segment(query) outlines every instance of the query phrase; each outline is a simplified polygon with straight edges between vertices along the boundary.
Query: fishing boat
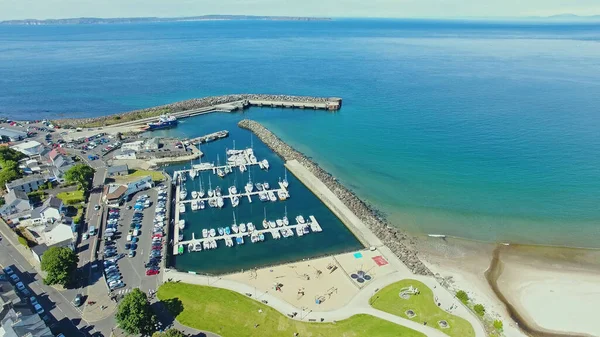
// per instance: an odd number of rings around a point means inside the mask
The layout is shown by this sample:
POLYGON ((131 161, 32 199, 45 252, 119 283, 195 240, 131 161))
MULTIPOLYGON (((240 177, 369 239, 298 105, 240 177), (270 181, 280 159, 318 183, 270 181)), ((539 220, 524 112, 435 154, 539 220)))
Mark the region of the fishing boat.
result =
POLYGON ((270 189, 270 186, 268 182, 264 182, 263 185, 264 190, 266 190, 270 189))
POLYGON ((193 250, 194 252, 198 252, 202 250, 202 246, 200 242, 196 242, 194 245, 193 250))
POLYGON ((198 201, 194 199, 191 203, 191 207, 192 211, 194 211, 198 210, 199 207, 198 202, 198 201))
POLYGON ((230 235, 231 233, 230 226, 229 228, 228 226, 224 228, 225 235, 230 235))
POLYGON ((283 227, 284 225, 282 220, 280 219, 276 219, 276 223, 278 227, 283 227))
POLYGON ((284 172, 284 179, 282 181, 282 185, 285 189, 286 188, 289 186, 289 183, 287 179, 287 169, 285 169, 284 172))
POLYGON ((208 236, 208 228, 207 230, 206 228, 202 230, 202 234, 203 238, 207 238, 208 236))
POLYGON ((236 242, 239 246, 240 245, 244 244, 244 241, 243 236, 238 236, 240 237, 236 237, 236 242))
POLYGON ((260 162, 262 162, 262 165, 266 171, 267 170, 269 169, 269 164, 267 160, 268 159, 264 159, 260 162))
POLYGON ((287 215, 287 205, 285 208, 284 217, 282 219, 284 225, 287 226, 289 225, 289 221, 287 215))
POLYGON ((205 208, 205 201, 201 200, 200 200, 198 204, 199 204, 199 209, 201 209, 201 210, 205 208))
POLYGON ((198 197, 198 192, 194 190, 194 191, 191 192, 191 195, 193 199, 199 198, 198 197))
POLYGON ((237 193, 237 189, 235 185, 234 186, 230 186, 228 189, 230 195, 238 194, 237 193))
POLYGON ((264 190, 263 189, 263 184, 261 183, 256 183, 255 185, 257 190, 260 191, 264 190))
POLYGON ((255 229, 255 227, 252 222, 248 222, 246 225, 248 230, 248 232, 253 232, 255 229))
POLYGON ((180 200, 185 200, 187 196, 187 191, 185 187, 184 187, 180 190, 179 195, 180 200))
POLYGON ((184 203, 180 203, 179 206, 179 212, 181 213, 185 213, 186 210, 185 205, 184 203))
POLYGON ((233 207, 237 207, 239 203, 239 198, 238 196, 235 196, 231 197, 232 208, 233 207))
POLYGON ((218 197, 217 201, 217 205, 220 209, 221 208, 224 206, 224 201, 222 197, 218 197))
POLYGON ((185 227, 185 221, 184 219, 180 219, 178 222, 178 226, 180 229, 184 229, 185 227))
POLYGON ((220 236, 224 235, 224 233, 225 233, 223 228, 221 227, 220 226, 217 230, 220 236))
POLYGON ((259 199, 260 201, 264 202, 269 200, 267 193, 265 191, 261 191, 258 193, 259 199))
POLYGON ((214 237, 216 234, 216 232, 214 228, 211 228, 209 231, 209 235, 210 237, 214 237))
POLYGON ((242 222, 239 226, 239 230, 241 233, 245 233, 247 230, 246 225, 243 223, 242 222))
POLYGON ((270 200, 270 201, 274 202, 278 200, 277 199, 274 192, 272 191, 268 191, 268 196, 270 200))
POLYGON ((245 190, 247 193, 251 193, 253 191, 254 187, 254 186, 251 180, 251 175, 249 172, 249 178, 248 182, 245 186, 245 190))
POLYGON ((271 220, 272 221, 268 221, 270 227, 272 228, 276 228, 277 225, 276 222, 271 220))
POLYGON ((287 199, 287 196, 283 190, 278 190, 277 193, 277 195, 280 201, 283 201, 287 199))
POLYGON ((176 117, 175 116, 165 115, 161 115, 158 121, 157 122, 153 122, 147 123, 147 124, 144 128, 144 130, 149 131, 174 127, 177 126, 178 122, 176 117))

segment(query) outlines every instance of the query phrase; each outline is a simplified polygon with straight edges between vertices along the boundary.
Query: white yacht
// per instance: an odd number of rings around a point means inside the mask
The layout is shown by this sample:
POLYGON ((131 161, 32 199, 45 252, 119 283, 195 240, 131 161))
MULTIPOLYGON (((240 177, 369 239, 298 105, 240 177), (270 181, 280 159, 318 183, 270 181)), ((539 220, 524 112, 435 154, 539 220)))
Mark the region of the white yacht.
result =
POLYGON ((194 191, 191 192, 192 199, 197 199, 198 197, 198 192, 194 190, 194 191))
POLYGON ((285 208, 284 218, 283 216, 282 220, 284 225, 287 226, 289 225, 289 221, 287 215, 287 205, 285 208))
POLYGON ((284 225, 282 220, 280 219, 276 219, 276 223, 278 227, 283 227, 284 225))
POLYGON ((263 185, 264 190, 266 190, 270 189, 270 186, 268 182, 264 182, 263 185))
POLYGON ((253 182, 252 184, 250 173, 249 175, 249 180, 248 182, 245 186, 245 190, 247 193, 251 193, 253 191, 254 187, 253 182))
POLYGON ((277 226, 276 222, 271 220, 272 221, 268 221, 270 227, 272 228, 276 228, 277 226))
POLYGON ((255 227, 252 222, 248 222, 246 225, 248 230, 248 232, 253 232, 255 229, 255 227))
POLYGON ((300 224, 304 224, 305 222, 305 220, 302 215, 298 215, 296 218, 296 221, 300 224))
POLYGON ((195 169, 193 168, 191 168, 189 172, 189 175, 192 180, 196 177, 197 174, 195 169))
POLYGON ((217 198, 215 197, 213 197, 209 199, 208 202, 209 207, 213 207, 211 208, 217 207, 217 198))
POLYGON ((198 192, 198 198, 203 198, 205 194, 205 192, 202 186, 202 182, 201 175, 199 180, 200 182, 200 190, 198 192))
POLYGON ((180 191, 179 196, 180 200, 185 200, 187 196, 187 191, 184 186, 180 191))
POLYGON ((268 201, 269 199, 267 193, 268 192, 262 191, 261 191, 258 193, 260 201, 268 201))
POLYGON ((239 226, 238 228, 237 224, 234 223, 231 227, 231 229, 234 233, 238 233, 239 229, 239 226))
POLYGON ((269 192, 268 190, 268 196, 270 201, 275 202, 273 201, 277 201, 277 199, 274 192, 270 190, 269 192))
POLYGON ((263 167, 267 170, 269 169, 269 164, 267 160, 268 159, 263 159, 262 162, 263 167))
POLYGON ((220 178, 224 178, 225 177, 225 173, 224 172, 221 168, 217 168, 216 172, 217 174, 220 178))
POLYGON ((233 241, 230 237, 226 237, 225 240, 226 246, 229 247, 233 247, 233 241))
POLYGON ((184 229, 185 227, 185 221, 184 219, 180 219, 178 223, 178 225, 180 229, 184 229))
POLYGON ((262 224, 265 229, 269 228, 269 224, 267 220, 265 219, 267 218, 265 218, 262 223, 262 224))
POLYGON ((239 225, 239 230, 241 233, 245 233, 247 230, 246 225, 243 223, 239 225))
POLYGON ((247 169, 245 164, 240 164, 239 169, 241 173, 245 172, 247 169))
POLYGON ((277 190, 277 195, 279 199, 279 200, 283 201, 287 199, 287 195, 286 195, 285 191, 284 191, 280 189, 281 190, 277 190))
POLYGON ((202 230, 202 234, 203 238, 207 238, 208 236, 208 228, 207 230, 206 228, 202 230))
POLYGON ((285 188, 287 188, 289 185, 289 183, 287 179, 287 169, 285 169, 284 174, 284 178, 282 182, 282 186, 285 188))
POLYGON ((214 237, 216 234, 216 232, 214 228, 211 228, 209 232, 209 236, 212 237, 214 237))
POLYGON ((256 183, 255 185, 257 190, 260 191, 264 190, 263 189, 263 184, 261 183, 256 183))
POLYGON ((179 206, 179 212, 181 213, 185 213, 186 210, 185 205, 184 203, 180 203, 179 206))
POLYGON ((238 194, 237 193, 237 189, 235 185, 234 186, 230 186, 228 190, 230 195, 238 194))
POLYGON ((193 199, 191 203, 191 207, 192 211, 194 211, 198 210, 199 206, 198 205, 198 200, 193 199))
POLYGON ((233 207, 237 207, 239 204, 239 198, 238 196, 235 196, 231 197, 232 208, 233 207))
POLYGON ((197 203, 199 204, 199 209, 201 210, 205 208, 205 201, 201 200, 197 203))
POLYGON ((217 202, 217 206, 220 208, 224 207, 224 201, 222 197, 218 197, 217 202))

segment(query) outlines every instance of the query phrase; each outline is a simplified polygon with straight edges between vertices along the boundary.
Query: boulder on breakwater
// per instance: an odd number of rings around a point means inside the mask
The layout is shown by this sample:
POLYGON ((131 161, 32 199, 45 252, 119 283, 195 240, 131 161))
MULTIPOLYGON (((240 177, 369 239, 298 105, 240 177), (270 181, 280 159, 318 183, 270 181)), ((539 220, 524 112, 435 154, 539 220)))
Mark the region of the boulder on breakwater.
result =
POLYGON ((423 275, 432 275, 431 271, 420 261, 415 250, 409 247, 406 243, 408 236, 392 226, 388 223, 380 212, 364 202, 351 191, 340 183, 329 173, 324 170, 317 164, 309 159, 305 156, 288 145, 259 123, 254 121, 245 119, 239 122, 238 127, 250 130, 256 135, 273 151, 286 161, 295 159, 299 162, 318 178, 351 210, 355 213, 358 217, 382 242, 396 254, 399 258, 413 273, 423 275))
POLYGON ((330 98, 322 97, 279 95, 255 94, 232 94, 234 95, 213 96, 187 100, 149 108, 115 114, 89 118, 72 118, 53 120, 54 125, 78 127, 91 125, 98 126, 108 125, 122 122, 129 121, 156 116, 167 113, 172 113, 202 108, 245 100, 283 101, 290 102, 325 103, 330 101, 330 98))

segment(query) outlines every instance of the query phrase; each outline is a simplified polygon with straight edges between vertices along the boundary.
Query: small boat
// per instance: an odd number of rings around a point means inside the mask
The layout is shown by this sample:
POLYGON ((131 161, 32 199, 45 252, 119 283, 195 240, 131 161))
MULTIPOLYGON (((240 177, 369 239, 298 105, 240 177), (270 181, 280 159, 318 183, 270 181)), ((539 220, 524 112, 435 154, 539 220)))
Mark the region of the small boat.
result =
POLYGON ((242 236, 238 236, 240 237, 236 237, 236 243, 239 245, 244 244, 244 240, 242 236))
POLYGON ((216 234, 216 232, 214 228, 211 228, 209 231, 209 235, 210 237, 214 237, 216 234))
POLYGON ((251 180, 250 173, 249 174, 249 180, 248 182, 245 186, 245 190, 247 193, 251 193, 253 191, 254 187, 254 186, 251 180))
POLYGON ((189 174, 189 175, 192 180, 196 177, 196 173, 197 174, 195 169, 191 168, 193 169, 190 169, 189 174))
POLYGON ((258 194, 259 196, 259 200, 263 202, 268 201, 269 199, 267 194, 268 193, 264 191, 260 191, 258 194))
POLYGON ((213 207, 217 207, 217 198, 213 197, 214 198, 209 199, 208 203, 210 207, 215 208, 213 207))
POLYGON ((296 232, 298 237, 303 236, 304 232, 303 234, 303 228, 302 230, 301 226, 297 226, 299 227, 296 227, 296 232))
POLYGON ((263 185, 264 190, 268 190, 270 187, 269 183, 268 182, 264 182, 263 185))
POLYGON ((185 221, 184 219, 180 219, 178 222, 178 226, 180 229, 184 229, 185 227, 185 221))
POLYGON ((216 196, 220 196, 222 195, 220 186, 217 186, 217 187, 214 192, 215 197, 216 196))
POLYGON ((284 225, 282 220, 280 219, 276 219, 276 223, 278 227, 283 227, 284 225))
POLYGON ((287 207, 286 205, 285 210, 284 216, 282 220, 284 225, 287 226, 289 225, 289 221, 287 215, 287 207))
POLYGON ((193 250, 194 252, 198 252, 202 250, 202 246, 200 242, 198 242, 194 244, 193 250))
POLYGON ((282 182, 282 186, 285 188, 287 188, 289 185, 289 183, 287 179, 287 169, 285 169, 284 174, 284 178, 282 182))
POLYGON ((205 202, 202 200, 200 200, 198 204, 199 204, 199 209, 201 209, 201 210, 205 208, 205 202))
POLYGON ((268 159, 263 159, 262 161, 262 165, 264 168, 264 169, 268 170, 269 168, 269 164, 267 160, 268 159))
POLYGON ((187 196, 187 191, 184 186, 184 188, 181 189, 179 193, 180 200, 185 200, 187 196))
POLYGON ((181 213, 185 213, 186 209, 185 210, 185 205, 184 203, 180 203, 179 206, 179 212, 181 213))
POLYGON ((304 234, 308 234, 310 233, 309 230, 309 226, 303 226, 303 232, 304 234))
POLYGON ((304 224, 305 222, 305 220, 302 215, 298 215, 296 218, 296 221, 300 224, 304 224))
POLYGON ((274 192, 272 191, 268 191, 268 196, 270 200, 270 201, 274 202, 278 200, 277 199, 274 192))
POLYGON ((202 230, 202 234, 203 238, 207 238, 208 236, 208 228, 207 230, 206 228, 202 230))
POLYGON ((235 185, 234 186, 230 186, 228 190, 230 195, 234 195, 237 194, 237 189, 235 185))
POLYGON ((231 227, 231 229, 233 232, 234 233, 238 233, 239 229, 237 225, 235 224, 234 223, 231 227))
POLYGON ((221 208, 224 206, 224 201, 222 197, 218 197, 217 201, 217 205, 220 209, 221 208))
POLYGON ((269 224, 267 220, 265 218, 262 223, 262 224, 265 229, 269 228, 269 224))
POLYGON ((247 230, 246 225, 243 223, 239 225, 239 230, 241 233, 245 233, 247 230))
POLYGON ((220 236, 224 235, 224 229, 220 227, 217 229, 217 230, 220 236))
POLYGON ((190 242, 187 246, 188 250, 188 252, 192 252, 193 250, 193 244, 191 243, 190 242))
POLYGON ((255 227, 252 222, 248 222, 246 225, 248 230, 248 232, 253 232, 255 229, 255 227))
POLYGON ((197 200, 192 200, 191 204, 191 208, 193 212, 194 211, 198 210, 199 207, 198 202, 197 200))
POLYGON ((226 235, 230 235, 231 233, 230 227, 226 227, 224 228, 224 232, 226 235))
POLYGON ((239 169, 241 173, 245 172, 247 169, 245 164, 240 164, 239 169))
POLYGON ((277 225, 275 221, 270 221, 268 222, 270 227, 272 228, 276 228, 277 225))
POLYGON ((194 191, 191 192, 191 195, 193 199, 199 198, 198 197, 198 192, 194 190, 194 191))
POLYGON ((231 197, 231 202, 233 207, 237 207, 239 204, 239 198, 238 196, 235 196, 231 197))
POLYGON ((263 233, 260 233, 259 235, 259 239, 261 242, 264 241, 265 237, 263 233))
POLYGON ((230 237, 226 237, 225 239, 225 243, 227 247, 233 247, 233 241, 230 237))
POLYGON ((255 185, 257 190, 260 191, 264 190, 263 189, 263 184, 261 183, 256 183, 255 185))
POLYGON ((184 246, 181 244, 179 244, 178 247, 178 254, 183 254, 184 252, 184 246))
POLYGON ((181 177, 181 181, 184 182, 188 179, 187 178, 185 174, 182 174, 181 177))
POLYGON ((277 197, 278 195, 279 200, 283 201, 287 199, 287 197, 286 193, 282 190, 278 190, 277 193, 277 197))

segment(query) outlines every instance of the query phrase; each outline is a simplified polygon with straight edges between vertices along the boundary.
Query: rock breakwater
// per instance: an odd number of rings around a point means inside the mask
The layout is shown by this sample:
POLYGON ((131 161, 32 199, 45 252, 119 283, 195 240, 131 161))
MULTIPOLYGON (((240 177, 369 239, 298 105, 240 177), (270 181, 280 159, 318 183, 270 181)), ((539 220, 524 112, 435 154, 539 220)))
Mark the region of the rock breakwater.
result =
POLYGON ((415 250, 410 247, 409 237, 404 233, 390 225, 381 213, 357 197, 354 193, 337 181, 335 177, 323 169, 316 163, 312 161, 305 156, 288 145, 258 122, 246 119, 239 122, 238 127, 250 130, 264 143, 272 150, 286 161, 295 159, 299 162, 326 185, 371 231, 389 248, 395 253, 398 257, 413 273, 423 275, 432 275, 431 271, 420 261, 415 250))
POLYGON ((213 96, 187 100, 149 108, 109 115, 90 118, 72 118, 53 120, 54 125, 78 127, 89 126, 99 126, 110 125, 118 123, 157 116, 167 113, 173 113, 190 110, 205 108, 212 106, 246 100, 284 101, 289 102, 326 103, 330 99, 325 97, 300 96, 282 95, 254 94, 231 94, 233 95, 213 96))

